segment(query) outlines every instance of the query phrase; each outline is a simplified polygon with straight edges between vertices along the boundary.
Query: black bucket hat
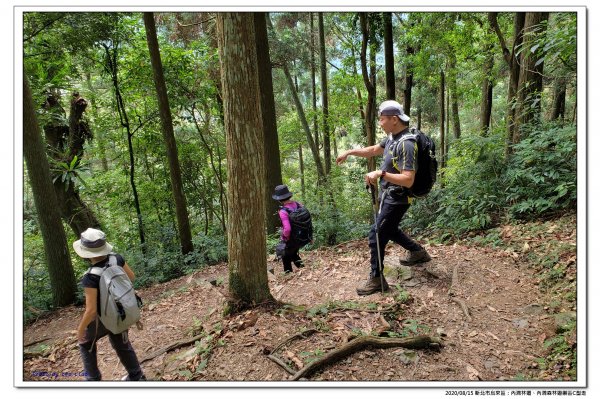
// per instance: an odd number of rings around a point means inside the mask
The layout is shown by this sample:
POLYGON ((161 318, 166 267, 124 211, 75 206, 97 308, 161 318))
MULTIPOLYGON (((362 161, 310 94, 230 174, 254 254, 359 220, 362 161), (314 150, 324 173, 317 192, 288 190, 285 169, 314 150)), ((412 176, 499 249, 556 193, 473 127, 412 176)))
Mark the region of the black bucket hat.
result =
POLYGON ((291 193, 286 185, 279 185, 275 187, 275 191, 272 197, 275 200, 284 200, 290 198, 293 194, 291 193))

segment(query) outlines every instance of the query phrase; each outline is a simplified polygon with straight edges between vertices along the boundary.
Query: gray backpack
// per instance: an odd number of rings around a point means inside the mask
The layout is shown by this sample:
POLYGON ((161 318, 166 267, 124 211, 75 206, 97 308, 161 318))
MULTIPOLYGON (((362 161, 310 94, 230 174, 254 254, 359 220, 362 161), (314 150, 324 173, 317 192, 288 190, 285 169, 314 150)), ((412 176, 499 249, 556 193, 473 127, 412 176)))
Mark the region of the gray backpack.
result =
POLYGON ((118 334, 127 330, 131 326, 139 321, 141 316, 140 311, 142 304, 141 300, 134 290, 133 285, 122 267, 118 266, 115 254, 108 254, 108 265, 104 267, 90 267, 88 273, 100 276, 99 289, 99 318, 102 323, 108 330, 114 334, 118 334))

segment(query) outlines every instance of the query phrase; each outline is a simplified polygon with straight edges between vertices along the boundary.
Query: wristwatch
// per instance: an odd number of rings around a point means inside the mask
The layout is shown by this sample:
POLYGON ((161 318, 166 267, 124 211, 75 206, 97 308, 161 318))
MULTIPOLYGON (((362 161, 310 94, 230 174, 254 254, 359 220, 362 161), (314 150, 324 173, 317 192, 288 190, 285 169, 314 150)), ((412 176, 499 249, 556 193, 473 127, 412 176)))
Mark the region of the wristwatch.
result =
POLYGON ((386 175, 388 173, 384 170, 382 170, 381 172, 381 176, 382 180, 386 175))

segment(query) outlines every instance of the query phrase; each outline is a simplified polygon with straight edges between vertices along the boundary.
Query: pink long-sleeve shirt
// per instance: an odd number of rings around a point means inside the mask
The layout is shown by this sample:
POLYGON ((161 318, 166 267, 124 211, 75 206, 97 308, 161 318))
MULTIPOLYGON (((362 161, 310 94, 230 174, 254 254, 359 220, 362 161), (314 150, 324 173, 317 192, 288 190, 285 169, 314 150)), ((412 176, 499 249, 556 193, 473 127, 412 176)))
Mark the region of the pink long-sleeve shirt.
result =
MULTIPOLYGON (((282 223, 281 239, 284 241, 288 241, 290 239, 292 230, 290 222, 288 213, 284 210, 280 209, 278 213, 282 223)), ((291 211, 293 211, 297 209, 300 204, 294 201, 283 205, 283 206, 291 211)))

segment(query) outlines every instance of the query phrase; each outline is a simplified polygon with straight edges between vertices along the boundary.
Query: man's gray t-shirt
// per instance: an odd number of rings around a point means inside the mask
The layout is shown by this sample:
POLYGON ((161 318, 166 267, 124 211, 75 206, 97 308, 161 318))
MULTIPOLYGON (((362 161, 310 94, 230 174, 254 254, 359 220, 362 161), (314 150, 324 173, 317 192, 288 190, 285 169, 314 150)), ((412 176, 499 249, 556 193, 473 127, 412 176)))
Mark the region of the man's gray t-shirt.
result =
MULTIPOLYGON (((401 138, 409 133, 409 129, 407 128, 398 134, 389 136, 378 144, 384 149, 383 157, 380 169, 389 173, 397 174, 404 170, 411 170, 416 171, 417 167, 416 162, 418 149, 415 140, 401 138)), ((387 195, 386 202, 397 204, 409 204, 410 201, 406 191, 399 188, 394 191, 394 187, 399 187, 382 179, 380 181, 381 192, 389 187, 394 192, 387 195)))

